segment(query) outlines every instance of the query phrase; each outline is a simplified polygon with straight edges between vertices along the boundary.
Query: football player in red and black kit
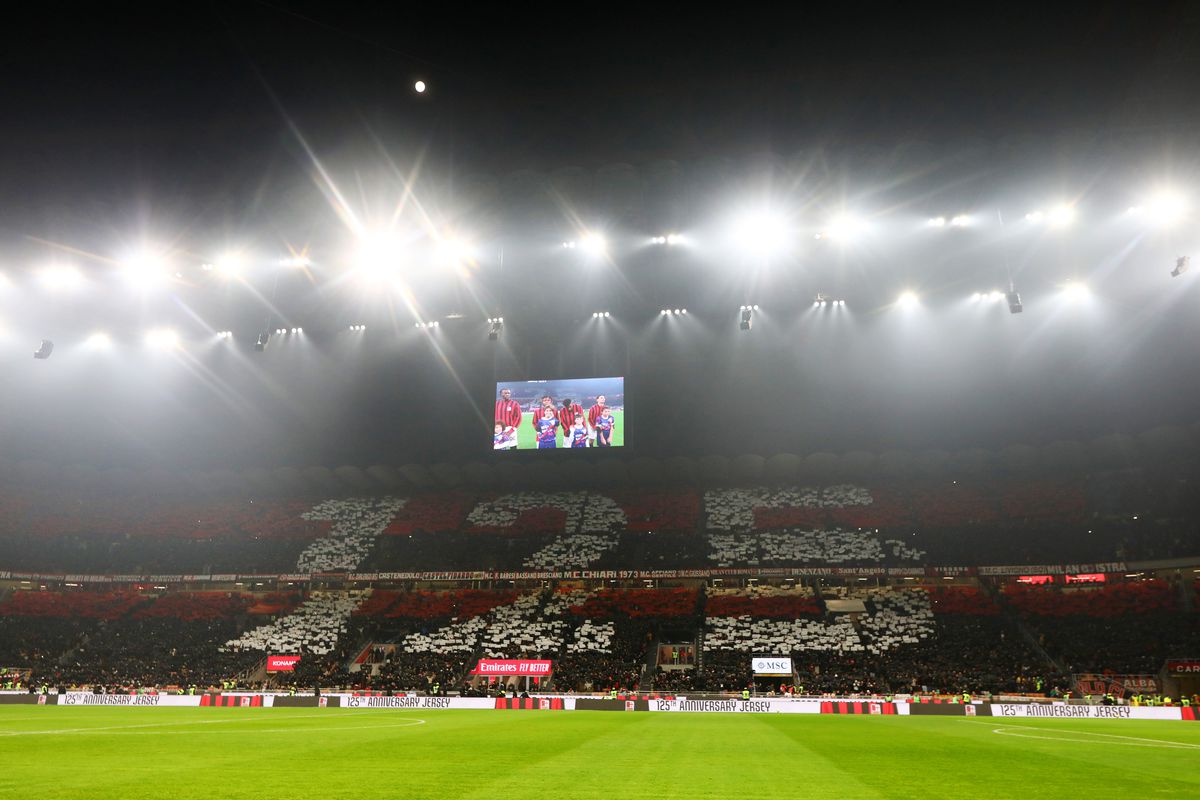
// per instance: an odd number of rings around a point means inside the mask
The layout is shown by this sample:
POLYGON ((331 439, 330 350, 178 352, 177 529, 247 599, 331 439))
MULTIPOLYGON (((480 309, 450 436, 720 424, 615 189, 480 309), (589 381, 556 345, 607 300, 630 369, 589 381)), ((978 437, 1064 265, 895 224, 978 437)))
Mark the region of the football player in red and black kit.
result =
POLYGON ((549 409, 554 413, 557 419, 557 411, 554 407, 553 399, 548 395, 541 397, 540 405, 534 405, 531 409, 531 425, 536 433, 540 432, 540 428, 539 421, 544 418, 544 410, 549 409))
POLYGON ((568 398, 563 400, 562 406, 558 410, 557 415, 565 435, 570 435, 569 433, 574 426, 576 419, 583 418, 584 412, 581 405, 568 398))
POLYGON ((519 402, 511 399, 511 389, 505 388, 500 391, 500 396, 495 405, 495 422, 502 424, 504 428, 518 428, 522 419, 522 412, 519 402))
POLYGON ((603 394, 596 397, 596 402, 592 407, 588 409, 587 415, 589 431, 590 446, 594 447, 598 446, 596 439, 596 430, 595 425, 597 420, 606 408, 606 398, 603 394))

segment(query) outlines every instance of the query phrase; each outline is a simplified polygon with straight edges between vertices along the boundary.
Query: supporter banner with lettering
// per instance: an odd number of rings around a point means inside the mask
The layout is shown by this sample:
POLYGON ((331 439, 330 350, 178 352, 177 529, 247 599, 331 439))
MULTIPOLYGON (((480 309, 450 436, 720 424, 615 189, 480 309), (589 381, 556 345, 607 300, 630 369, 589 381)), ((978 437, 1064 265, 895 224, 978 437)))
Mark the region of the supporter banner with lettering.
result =
POLYGON ((1111 694, 1118 698, 1140 693, 1155 694, 1159 693, 1159 682, 1157 676, 1142 674, 1075 674, 1073 678, 1076 691, 1081 695, 1094 695, 1099 696, 1111 694))
POLYGON ((267 655, 266 672, 289 672, 294 671, 296 666, 301 661, 301 656, 297 655, 267 655))
POLYGON ((1178 720, 1182 719, 1180 707, 1148 707, 1112 706, 1056 703, 1038 704, 1004 704, 992 703, 989 708, 992 717, 1073 718, 1100 719, 1139 719, 1178 720))
POLYGON ((978 568, 979 575, 1059 575, 1085 573, 1114 573, 1127 571, 1128 565, 1124 562, 1107 562, 1094 564, 1036 565, 984 566, 978 568))
POLYGON ((552 660, 547 660, 480 659, 475 669, 469 673, 474 675, 505 676, 521 676, 540 677, 549 675, 552 671, 552 660))
POLYGON ((1166 671, 1172 675, 1200 675, 1200 659, 1171 659, 1166 662, 1166 671))

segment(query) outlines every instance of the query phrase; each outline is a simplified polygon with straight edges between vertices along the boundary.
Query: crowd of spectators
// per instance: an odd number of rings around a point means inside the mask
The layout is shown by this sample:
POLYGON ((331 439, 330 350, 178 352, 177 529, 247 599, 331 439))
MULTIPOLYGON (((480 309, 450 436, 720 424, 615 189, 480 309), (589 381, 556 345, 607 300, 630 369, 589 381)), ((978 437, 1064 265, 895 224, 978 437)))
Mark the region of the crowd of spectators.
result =
POLYGON ((357 497, 326 500, 287 498, 194 501, 176 498, 70 495, 61 503, 49 494, 25 498, 0 497, 0 568, 65 573, 163 574, 283 573, 344 569, 371 571, 680 568, 738 565, 855 565, 1084 563, 1193 555, 1200 548, 1199 501, 1187 480, 1155 481, 1138 474, 1100 475, 1085 480, 888 482, 875 486, 843 485, 714 489, 701 494, 693 489, 486 493, 460 490, 420 492, 404 499, 357 497))

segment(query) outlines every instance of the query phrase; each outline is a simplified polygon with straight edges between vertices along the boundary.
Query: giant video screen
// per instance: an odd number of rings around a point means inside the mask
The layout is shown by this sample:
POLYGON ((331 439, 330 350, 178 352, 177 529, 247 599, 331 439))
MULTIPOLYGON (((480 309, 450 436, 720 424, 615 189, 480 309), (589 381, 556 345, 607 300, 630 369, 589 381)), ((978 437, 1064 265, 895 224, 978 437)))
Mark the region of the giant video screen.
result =
POLYGON ((571 449, 624 447, 625 428, 624 377, 605 377, 553 380, 513 381, 496 383, 494 450, 571 449))

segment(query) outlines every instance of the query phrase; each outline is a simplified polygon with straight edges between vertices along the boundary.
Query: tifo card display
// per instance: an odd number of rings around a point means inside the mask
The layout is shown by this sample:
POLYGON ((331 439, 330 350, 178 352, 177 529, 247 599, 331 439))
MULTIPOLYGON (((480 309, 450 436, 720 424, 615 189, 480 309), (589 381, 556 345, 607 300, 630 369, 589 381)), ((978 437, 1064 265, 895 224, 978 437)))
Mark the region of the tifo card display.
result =
POLYGON ((493 450, 611 448, 624 446, 625 428, 624 377, 619 377, 502 382, 496 384, 493 450))

